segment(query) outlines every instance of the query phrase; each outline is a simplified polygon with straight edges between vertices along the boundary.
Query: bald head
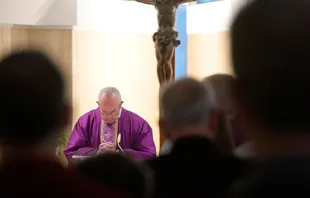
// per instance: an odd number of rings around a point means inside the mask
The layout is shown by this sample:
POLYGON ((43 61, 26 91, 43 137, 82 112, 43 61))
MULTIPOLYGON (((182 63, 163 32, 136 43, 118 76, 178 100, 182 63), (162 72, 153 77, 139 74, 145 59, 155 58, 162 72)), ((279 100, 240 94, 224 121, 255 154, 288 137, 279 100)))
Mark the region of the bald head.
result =
POLYGON ((213 106, 221 110, 228 111, 233 111, 233 87, 234 87, 236 83, 235 79, 232 75, 224 74, 217 74, 206 77, 202 82, 206 87, 210 94, 210 99, 212 103, 213 106))
POLYGON ((114 87, 106 87, 102 89, 101 89, 98 96, 98 102, 101 98, 102 100, 102 97, 110 98, 114 98, 118 100, 120 102, 122 101, 121 96, 121 95, 118 89, 114 87))
POLYGON ((160 119, 165 121, 170 127, 179 127, 195 125, 207 121, 210 111, 210 106, 209 97, 206 89, 203 84, 196 80, 189 78, 187 78, 182 80, 169 84, 161 90, 160 101, 160 119))

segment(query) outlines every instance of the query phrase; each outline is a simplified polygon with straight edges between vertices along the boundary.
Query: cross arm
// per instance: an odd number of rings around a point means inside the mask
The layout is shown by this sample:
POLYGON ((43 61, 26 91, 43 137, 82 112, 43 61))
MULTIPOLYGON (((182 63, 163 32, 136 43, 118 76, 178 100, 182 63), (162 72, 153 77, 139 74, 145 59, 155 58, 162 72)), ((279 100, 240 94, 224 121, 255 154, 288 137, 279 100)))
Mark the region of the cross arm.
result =
POLYGON ((174 0, 175 4, 178 5, 185 3, 194 2, 198 1, 196 0, 174 0))
POLYGON ((157 0, 135 0, 138 2, 146 4, 155 5, 155 1, 157 0))

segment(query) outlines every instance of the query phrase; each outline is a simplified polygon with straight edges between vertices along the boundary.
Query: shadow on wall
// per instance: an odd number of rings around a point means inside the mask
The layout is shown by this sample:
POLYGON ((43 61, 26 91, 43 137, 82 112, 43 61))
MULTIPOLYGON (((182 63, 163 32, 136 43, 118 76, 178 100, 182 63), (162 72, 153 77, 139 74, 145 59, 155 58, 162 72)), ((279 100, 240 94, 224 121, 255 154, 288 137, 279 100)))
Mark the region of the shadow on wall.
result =
POLYGON ((37 20, 36 24, 39 25, 49 14, 54 4, 55 6, 55 1, 53 0, 49 0, 47 1, 41 5, 37 11, 36 10, 35 16, 37 19, 37 20))

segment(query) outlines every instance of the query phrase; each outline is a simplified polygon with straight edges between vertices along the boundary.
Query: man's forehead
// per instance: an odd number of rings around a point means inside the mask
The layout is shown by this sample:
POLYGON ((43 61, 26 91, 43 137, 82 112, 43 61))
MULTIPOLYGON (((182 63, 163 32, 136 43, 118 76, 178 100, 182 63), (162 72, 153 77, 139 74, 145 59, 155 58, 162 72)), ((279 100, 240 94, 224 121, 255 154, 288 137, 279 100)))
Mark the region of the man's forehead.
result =
POLYGON ((103 112, 108 112, 117 111, 118 110, 118 106, 116 105, 99 105, 100 111, 103 112))
POLYGON ((120 103, 118 99, 118 98, 102 97, 101 97, 98 102, 101 110, 107 111, 111 111, 117 109, 120 103))
POLYGON ((100 112, 103 113, 113 113, 118 111, 118 109, 116 108, 107 108, 103 107, 102 109, 100 106, 100 112))
POLYGON ((118 97, 114 94, 110 94, 112 95, 104 95, 100 96, 99 101, 100 102, 118 102, 118 97))

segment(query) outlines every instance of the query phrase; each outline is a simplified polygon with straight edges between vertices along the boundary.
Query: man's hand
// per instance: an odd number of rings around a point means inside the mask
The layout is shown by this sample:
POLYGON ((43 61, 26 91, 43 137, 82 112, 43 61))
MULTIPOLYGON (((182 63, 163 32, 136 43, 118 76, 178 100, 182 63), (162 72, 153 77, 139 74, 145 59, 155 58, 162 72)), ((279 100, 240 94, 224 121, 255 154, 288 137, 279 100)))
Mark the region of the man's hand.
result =
POLYGON ((108 142, 106 143, 102 143, 99 145, 99 149, 97 153, 97 154, 110 153, 117 153, 116 149, 113 144, 112 142, 108 142))

